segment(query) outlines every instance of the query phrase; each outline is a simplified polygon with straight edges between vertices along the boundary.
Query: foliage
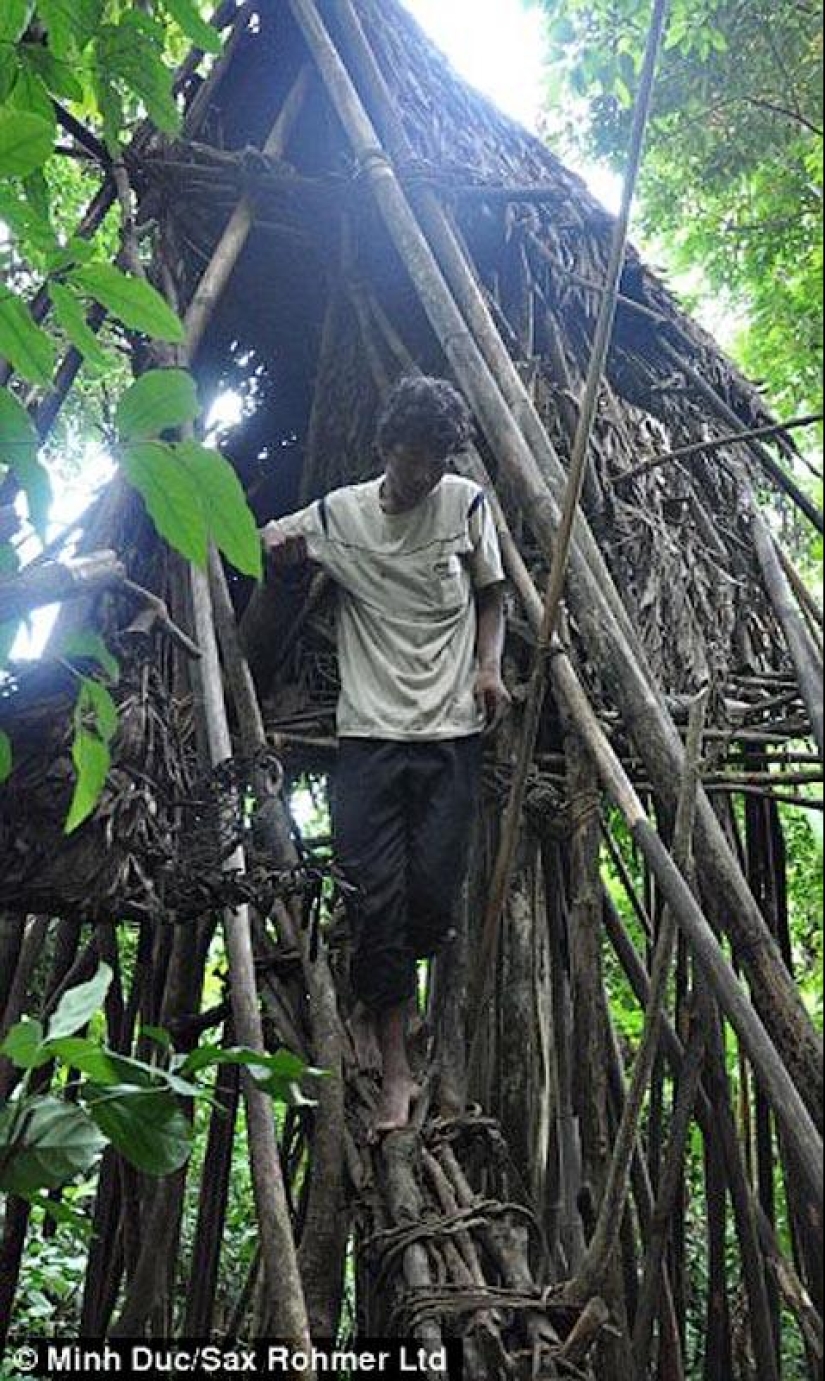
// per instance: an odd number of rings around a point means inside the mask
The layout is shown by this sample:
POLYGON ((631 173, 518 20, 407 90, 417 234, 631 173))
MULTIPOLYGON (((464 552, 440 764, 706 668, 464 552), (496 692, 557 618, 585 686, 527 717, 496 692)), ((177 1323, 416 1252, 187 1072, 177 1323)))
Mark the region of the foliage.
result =
MULTIPOLYGON (((180 1101, 212 1100, 210 1092, 197 1077, 227 1062, 246 1067, 258 1086, 280 1102, 308 1103, 300 1085, 305 1077, 319 1077, 322 1072, 307 1066, 301 1058, 284 1048, 268 1055, 239 1046, 227 1048, 207 1044, 185 1054, 171 1056, 166 1064, 147 1062, 112 1051, 94 1034, 78 1035, 94 1018, 112 981, 112 969, 102 963, 93 978, 63 994, 45 1029, 40 1021, 28 1016, 11 1027, 0 1050, 25 1075, 17 1092, 0 1110, 0 1190, 40 1202, 41 1191, 59 1188, 89 1172, 105 1145, 113 1145, 126 1160, 147 1175, 170 1175, 187 1161, 192 1147, 192 1123, 180 1101), (31 1084, 36 1071, 53 1064, 58 1072, 63 1096, 36 1091, 31 1084)), ((169 1043, 165 1031, 153 1033, 161 1049, 169 1043)))
MULTIPOLYGON (((821 388, 822 255, 821 224, 821 33, 818 6, 781 0, 672 0, 669 22, 660 60, 640 185, 638 220, 642 231, 671 271, 701 267, 710 296, 728 295, 734 315, 744 321, 735 346, 738 359, 753 376, 765 379, 773 404, 790 415, 817 406, 821 388)), ((627 148, 632 105, 650 13, 648 0, 532 0, 547 12, 549 43, 548 132, 579 153, 622 168, 627 148)))
MULTIPOLYGON (((97 410, 113 457, 140 494, 160 534, 187 558, 204 567, 211 540, 239 570, 256 578, 261 572, 261 551, 254 520, 234 471, 219 451, 189 439, 201 410, 193 378, 182 368, 150 369, 117 399, 123 376, 122 356, 140 341, 149 346, 149 360, 184 342, 184 324, 151 280, 151 240, 134 241, 125 199, 120 207, 122 222, 108 215, 90 238, 76 234, 80 214, 124 150, 139 121, 145 117, 170 136, 181 128, 172 67, 191 42, 210 55, 220 52, 221 37, 205 20, 195 0, 162 0, 137 8, 110 0, 6 0, 0 8, 0 350, 13 375, 0 392, 0 481, 8 471, 26 498, 30 523, 43 541, 52 505, 51 485, 28 385, 46 395, 53 386, 58 359, 72 346, 82 358, 83 428, 88 435, 97 410), (47 290, 50 309, 42 321, 29 310, 38 287, 47 290), (79 138, 74 148, 60 143, 64 128, 79 138)), ((78 780, 65 828, 75 830, 91 814, 104 784, 117 720, 110 694, 100 675, 82 678, 75 713, 73 757, 78 780)), ((0 577, 20 569, 17 549, 10 543, 0 546, 0 577)), ((5 734, 0 739, 0 781, 13 767, 13 746, 5 734)), ((0 629, 0 665, 6 659, 14 631, 0 629)))

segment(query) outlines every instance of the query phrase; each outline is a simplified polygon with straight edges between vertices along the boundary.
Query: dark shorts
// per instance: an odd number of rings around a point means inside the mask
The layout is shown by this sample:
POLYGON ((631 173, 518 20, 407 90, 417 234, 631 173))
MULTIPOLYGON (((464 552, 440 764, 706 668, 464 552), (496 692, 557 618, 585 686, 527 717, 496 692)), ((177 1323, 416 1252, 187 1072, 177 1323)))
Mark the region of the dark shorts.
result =
POLYGON ((337 868, 348 885, 345 895, 353 942, 351 977, 354 994, 373 1010, 399 1005, 416 991, 416 959, 435 954, 452 926, 455 908, 467 869, 469 844, 478 790, 481 755, 480 738, 476 737, 424 742, 400 742, 372 739, 345 738, 341 740, 332 801, 337 868))

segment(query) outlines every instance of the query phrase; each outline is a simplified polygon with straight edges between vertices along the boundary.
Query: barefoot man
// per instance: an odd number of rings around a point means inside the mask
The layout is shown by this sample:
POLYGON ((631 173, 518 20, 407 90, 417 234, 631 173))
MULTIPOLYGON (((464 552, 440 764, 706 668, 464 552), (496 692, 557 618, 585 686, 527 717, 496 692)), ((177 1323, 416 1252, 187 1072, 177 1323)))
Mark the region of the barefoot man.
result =
POLYGON ((503 634, 503 573, 495 528, 483 492, 476 483, 448 472, 449 459, 467 444, 473 427, 466 402, 446 380, 410 376, 395 385, 379 418, 375 443, 385 472, 377 479, 333 491, 319 501, 262 529, 263 541, 275 569, 309 558, 328 572, 338 589, 337 637, 341 685, 336 724, 340 745, 333 804, 336 864, 349 883, 347 906, 353 937, 352 987, 374 1024, 382 1059, 382 1092, 374 1131, 381 1133, 405 1127, 416 1090, 408 1059, 405 1024, 416 993, 416 959, 436 954, 447 937, 467 866, 469 835, 480 770, 480 735, 498 722, 510 699, 501 677, 503 634))

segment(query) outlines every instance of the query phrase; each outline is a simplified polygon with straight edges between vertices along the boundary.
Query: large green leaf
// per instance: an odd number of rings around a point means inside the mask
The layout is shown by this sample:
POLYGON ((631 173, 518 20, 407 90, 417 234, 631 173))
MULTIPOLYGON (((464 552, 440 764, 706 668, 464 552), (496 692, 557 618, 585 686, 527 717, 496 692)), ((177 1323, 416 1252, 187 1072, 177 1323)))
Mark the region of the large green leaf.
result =
POLYGON ((5 102, 17 78, 20 66, 16 47, 8 42, 0 42, 0 106, 5 102))
POLYGON ((79 726, 75 732, 72 748, 72 757, 76 772, 75 788, 64 828, 66 834, 71 833, 83 823, 94 810, 103 791, 111 760, 107 744, 95 733, 79 726))
POLYGON ((31 15, 32 5, 31 0, 2 0, 0 7, 0 43, 15 43, 20 38, 27 28, 31 15))
POLYGON ((179 1169, 190 1156, 192 1135, 190 1124, 177 1105, 174 1095, 166 1088, 149 1089, 123 1085, 107 1088, 90 1086, 84 1091, 89 1114, 103 1134, 129 1162, 145 1173, 156 1176, 168 1175, 179 1169))
POLYGON ((217 31, 203 19, 192 0, 164 0, 164 7, 191 41, 205 52, 216 54, 222 50, 221 38, 217 31))
POLYGON ((54 145, 57 135, 56 118, 49 93, 40 75, 32 67, 22 66, 9 98, 9 106, 19 111, 37 115, 50 125, 50 145, 54 145))
POLYGON ((154 41, 157 30, 146 24, 146 17, 134 12, 125 13, 118 25, 107 24, 100 27, 95 44, 97 63, 101 71, 119 79, 144 102, 150 118, 163 132, 174 134, 180 127, 180 116, 172 94, 172 73, 164 64, 162 58, 162 43, 154 41))
POLYGON ((140 442, 124 447, 122 451, 122 465, 128 479, 140 493, 158 531, 175 549, 200 566, 205 566, 208 546, 207 526, 197 486, 190 472, 170 446, 160 442, 140 442))
POLYGON ((300 1082, 304 1077, 314 1078, 325 1077, 327 1071, 308 1065, 300 1056, 284 1048, 272 1053, 257 1052, 247 1047, 224 1047, 212 1045, 202 1045, 187 1055, 180 1065, 181 1072, 190 1076, 211 1065, 236 1064, 248 1067, 258 1086, 279 1101, 295 1104, 305 1104, 309 1102, 301 1092, 300 1082))
POLYGON ((43 1048, 43 1027, 39 1021, 27 1017, 12 1026, 0 1047, 3 1054, 19 1068, 36 1068, 48 1062, 51 1057, 43 1048))
POLYGON ((70 64, 54 56, 47 47, 34 43, 22 45, 22 54, 25 59, 35 70, 51 93, 67 100, 81 103, 84 99, 84 88, 78 80, 70 64))
POLYGON ((37 0, 37 10, 47 29, 49 46, 57 58, 62 59, 82 50, 94 35, 100 22, 104 0, 37 0))
POLYGON ((50 387, 55 365, 55 348, 50 336, 34 322, 25 303, 8 289, 0 288, 0 354, 10 362, 19 375, 28 381, 46 387, 50 387))
POLYGON ((44 163, 51 153, 53 146, 53 125, 42 116, 6 107, 0 110, 0 176, 25 176, 44 163))
POLYGON ((209 532, 216 545, 239 570, 258 579, 262 572, 261 542, 256 523, 237 475, 230 463, 218 452, 193 441, 179 444, 174 448, 191 475, 201 499, 209 532))
POLYGON ((28 250, 48 255, 55 254, 60 248, 49 220, 38 212, 30 194, 31 183, 29 179, 34 175, 30 174, 16 186, 9 180, 3 181, 0 177, 0 217, 5 223, 13 238, 20 243, 25 243, 28 250))
POLYGON ((122 441, 131 441, 157 438, 166 430, 184 425, 197 417, 200 411, 194 379, 186 370, 178 368, 149 370, 137 379, 120 399, 114 418, 122 441))
POLYGON ((127 1085, 139 1087, 152 1087, 155 1082, 152 1068, 141 1062, 115 1053, 93 1040, 75 1036, 67 1036, 47 1041, 46 1048, 50 1055, 58 1058, 65 1064, 86 1075, 97 1085, 108 1087, 127 1085))
POLYGON ((0 730, 0 783, 6 780, 9 776, 12 770, 13 764, 13 757, 11 741, 6 731, 0 730))
POLYGON ((20 460, 36 461, 37 457, 39 438, 29 414, 16 397, 7 388, 1 388, 0 393, 0 461, 15 469, 20 460))
POLYGON ((49 286, 49 293, 57 322, 70 341, 82 355, 87 366, 92 372, 102 373, 111 367, 111 360, 103 348, 88 324, 83 306, 70 289, 60 283, 52 282, 49 286))
POLYGON ((101 963, 92 978, 86 982, 70 989, 63 995, 49 1021, 47 1028, 47 1038, 53 1040, 72 1035, 87 1023, 100 1008, 111 983, 113 974, 111 968, 106 963, 101 963))
POLYGON ((127 275, 113 265, 96 263, 84 266, 71 272, 71 280, 86 293, 97 301, 126 326, 160 340, 179 342, 183 339, 183 325, 160 294, 147 282, 127 275))
POLYGON ((49 1097, 28 1098, 21 1109, 7 1105, 0 1113, 0 1187, 4 1192, 27 1195, 41 1189, 56 1188, 88 1170, 104 1145, 103 1137, 84 1111, 77 1106, 49 1097))
POLYGON ((117 707, 108 689, 99 681, 91 677, 82 677, 78 702, 78 711, 82 722, 86 723, 88 711, 94 716, 94 728, 98 735, 105 743, 109 743, 116 734, 118 726, 118 714, 117 707))
POLYGON ((37 459, 39 440, 31 419, 23 406, 8 389, 0 388, 0 461, 10 465, 26 495, 31 522, 41 536, 45 534, 51 502, 51 487, 48 473, 37 459))

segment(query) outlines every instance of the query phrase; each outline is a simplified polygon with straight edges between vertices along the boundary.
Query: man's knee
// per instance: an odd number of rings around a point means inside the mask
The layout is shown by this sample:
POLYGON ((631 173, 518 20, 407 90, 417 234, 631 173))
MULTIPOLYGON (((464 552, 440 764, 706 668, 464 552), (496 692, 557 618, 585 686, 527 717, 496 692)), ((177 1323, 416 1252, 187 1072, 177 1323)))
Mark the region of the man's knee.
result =
POLYGON ((438 952, 454 933, 454 923, 456 895, 442 887, 423 885, 410 892, 408 903, 408 919, 407 930, 410 947, 418 958, 428 957, 438 952))

